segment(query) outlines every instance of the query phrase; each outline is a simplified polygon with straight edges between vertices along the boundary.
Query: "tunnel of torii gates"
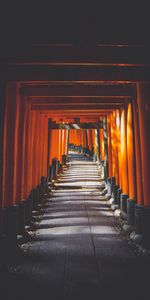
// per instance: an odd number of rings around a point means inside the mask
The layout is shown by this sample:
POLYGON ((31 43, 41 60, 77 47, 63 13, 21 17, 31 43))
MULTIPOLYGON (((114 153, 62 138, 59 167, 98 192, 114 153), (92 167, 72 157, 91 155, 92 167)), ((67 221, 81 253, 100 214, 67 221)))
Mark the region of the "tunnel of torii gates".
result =
POLYGON ((26 225, 30 224, 32 211, 42 200, 47 188, 47 183, 56 178, 58 173, 63 170, 62 165, 66 164, 69 144, 74 144, 75 148, 88 149, 89 153, 93 152, 93 157, 96 157, 97 164, 102 167, 106 187, 105 191, 114 198, 114 203, 118 204, 123 212, 127 214, 127 221, 129 225, 135 226, 136 233, 142 235, 144 248, 150 248, 150 95, 149 70, 145 69, 137 64, 134 68, 127 64, 125 70, 124 66, 112 65, 104 71, 104 64, 92 67, 92 71, 86 72, 86 66, 90 71, 91 65, 79 66, 82 77, 77 71, 78 65, 72 65, 70 70, 67 64, 62 66, 52 66, 51 73, 43 63, 42 67, 35 64, 26 65, 19 63, 2 66, 6 71, 1 73, 1 86, 0 90, 2 103, 1 112, 1 148, 0 179, 1 235, 12 239, 18 234, 24 234, 26 225), (90 126, 87 124, 96 124, 90 126))

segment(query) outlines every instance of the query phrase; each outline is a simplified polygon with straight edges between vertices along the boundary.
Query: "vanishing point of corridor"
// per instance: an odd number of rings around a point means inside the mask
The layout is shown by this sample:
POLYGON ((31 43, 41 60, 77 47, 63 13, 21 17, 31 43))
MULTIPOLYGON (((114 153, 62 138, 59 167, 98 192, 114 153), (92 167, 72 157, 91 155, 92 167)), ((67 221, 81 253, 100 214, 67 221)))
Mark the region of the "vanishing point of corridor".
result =
POLYGON ((132 299, 142 299, 148 285, 146 281, 146 268, 144 261, 137 257, 116 228, 116 223, 107 197, 103 195, 104 181, 100 178, 97 164, 83 155, 74 152, 69 154, 69 162, 63 173, 51 186, 45 205, 41 208, 41 212, 40 216, 33 216, 34 221, 34 229, 29 240, 21 245, 25 252, 16 261, 11 275, 7 279, 8 286, 3 287, 4 299, 23 299, 31 299, 65 299, 130 299, 131 295, 136 297, 132 299))

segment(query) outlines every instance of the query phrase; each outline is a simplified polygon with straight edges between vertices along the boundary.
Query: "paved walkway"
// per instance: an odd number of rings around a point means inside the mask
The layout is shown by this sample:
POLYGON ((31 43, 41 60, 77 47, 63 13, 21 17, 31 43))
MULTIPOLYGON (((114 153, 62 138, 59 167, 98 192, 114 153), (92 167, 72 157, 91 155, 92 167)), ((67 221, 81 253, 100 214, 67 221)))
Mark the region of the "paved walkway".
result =
POLYGON ((149 283, 141 279, 146 278, 146 273, 145 265, 142 260, 136 257, 126 242, 115 229, 115 221, 111 210, 104 196, 101 195, 103 183, 100 179, 96 164, 78 155, 72 155, 70 161, 70 166, 56 184, 56 189, 53 189, 47 203, 45 212, 41 218, 41 222, 37 224, 37 229, 31 242, 23 247, 30 246, 24 257, 16 266, 16 275, 10 279, 9 288, 4 292, 13 295, 17 295, 21 300, 23 296, 27 299, 78 299, 89 299, 93 300, 102 299, 148 299, 150 298, 143 298, 144 294, 143 287, 149 283))

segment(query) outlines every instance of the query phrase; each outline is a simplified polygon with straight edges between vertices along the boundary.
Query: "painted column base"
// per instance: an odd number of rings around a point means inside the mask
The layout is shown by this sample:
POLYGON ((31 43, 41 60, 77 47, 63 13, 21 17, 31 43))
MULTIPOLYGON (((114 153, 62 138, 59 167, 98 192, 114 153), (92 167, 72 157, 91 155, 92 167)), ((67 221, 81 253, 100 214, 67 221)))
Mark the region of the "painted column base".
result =
POLYGON ((142 234, 142 219, 143 205, 141 205, 135 204, 135 233, 138 234, 142 234))
POLYGON ((63 172, 63 166, 64 165, 60 164, 59 169, 60 174, 64 173, 63 172))
POLYGON ((3 219, 3 230, 4 234, 8 240, 12 241, 17 240, 17 213, 18 207, 17 205, 13 205, 6 208, 4 208, 3 213, 4 218, 3 219))
POLYGON ((18 205, 18 209, 17 224, 17 233, 21 235, 24 235, 25 233, 25 206, 24 202, 23 202, 18 205))
POLYGON ((67 160, 67 156, 65 155, 66 154, 62 155, 62 165, 66 165, 67 160))
POLYGON ((47 177, 43 176, 41 178, 41 184, 43 188, 43 196, 46 192, 47 194, 47 177))
POLYGON ((117 195, 117 201, 120 208, 121 199, 122 189, 120 188, 118 188, 117 195))
POLYGON ((51 182, 53 178, 53 168, 51 164, 49 167, 49 181, 51 182))
POLYGON ((52 179, 56 180, 57 179, 57 175, 58 171, 57 173, 58 167, 58 159, 54 158, 52 161, 53 173, 53 178, 52 179))
POLYGON ((144 208, 143 206, 142 215, 142 244, 143 248, 148 249, 150 250, 150 206, 145 206, 144 208))
POLYGON ((25 225, 28 226, 26 225, 31 225, 32 211, 31 199, 29 196, 27 199, 22 202, 24 202, 25 212, 25 225))
POLYGON ((1 207, 0 212, 0 237, 2 237, 3 231, 3 210, 1 207))
POLYGON ((133 226, 134 226, 135 222, 135 207, 136 201, 137 200, 128 198, 127 201, 127 224, 133 226))
POLYGON ((111 190, 111 194, 114 193, 114 189, 116 184, 116 179, 113 175, 113 177, 111 177, 111 188, 110 186, 111 190))
POLYGON ((120 197, 121 203, 120 202, 120 207, 122 211, 122 212, 127 213, 127 200, 129 196, 126 194, 122 193, 120 197))
POLYGON ((32 190, 33 198, 33 209, 35 212, 38 208, 39 200, 39 188, 38 187, 32 190))
POLYGON ((113 190, 113 200, 112 204, 118 205, 119 204, 118 202, 118 198, 117 195, 118 197, 118 192, 119 186, 118 185, 114 185, 113 190))

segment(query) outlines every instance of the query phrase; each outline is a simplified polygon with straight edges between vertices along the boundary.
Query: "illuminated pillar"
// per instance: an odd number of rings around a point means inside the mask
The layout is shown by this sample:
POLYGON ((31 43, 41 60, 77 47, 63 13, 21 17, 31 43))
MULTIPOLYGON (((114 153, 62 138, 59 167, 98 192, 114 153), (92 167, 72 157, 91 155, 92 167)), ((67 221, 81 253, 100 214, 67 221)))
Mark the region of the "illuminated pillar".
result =
MULTIPOLYGON (((110 116, 108 116, 107 119, 107 124, 108 140, 108 163, 109 161, 108 166, 108 176, 111 177, 112 177, 112 154, 111 139, 111 127, 110 120, 110 116)), ((101 131, 102 133, 102 130, 101 131)))
POLYGON ((68 155, 68 151, 69 139, 69 129, 66 129, 66 139, 65 150, 65 154, 68 155))
POLYGON ((47 157, 48 141, 48 129, 47 124, 48 122, 47 117, 48 116, 44 115, 44 126, 43 133, 42 138, 43 136, 43 142, 42 157, 42 171, 41 175, 47 177, 48 168, 47 167, 47 157))
POLYGON ((96 147, 97 161, 98 165, 100 161, 100 148, 99 144, 100 144, 99 134, 99 130, 97 129, 95 129, 95 143, 96 147))
MULTIPOLYGON (((6 117, 5 114, 5 104, 6 90, 6 86, 5 84, 1 84, 0 87, 0 100, 1 98, 0 105, 0 146, 0 179, 1 177, 0 184, 0 208, 1 209, 2 208, 4 203, 3 202, 3 192, 4 184, 3 180, 4 180, 3 176, 4 162, 5 153, 4 152, 4 121, 6 117)), ((2 218, 1 219, 2 214, 2 211, 0 209, 0 228, 0 233, 2 228, 2 222, 1 224, 2 218)))
POLYGON ((138 83, 137 86, 137 101, 139 112, 139 121, 141 149, 142 167, 142 181, 143 187, 144 205, 142 211, 142 244, 144 248, 150 249, 150 179, 150 126, 150 83, 138 83))
POLYGON ((144 203, 143 191, 142 176, 142 169, 141 152, 140 134, 139 127, 139 110, 137 106, 137 102, 135 101, 134 100, 133 111, 134 119, 134 123, 135 141, 135 147, 136 165, 136 181, 137 193, 136 198, 137 196, 137 201, 138 205, 143 205, 144 203))
POLYGON ((47 139, 48 137, 47 150, 47 177, 49 177, 49 173, 50 163, 49 164, 50 158, 50 135, 49 122, 49 118, 48 120, 48 134, 47 139))
POLYGON ((136 188, 135 171, 135 159, 134 142, 133 126, 133 122, 132 109, 131 103, 128 104, 127 117, 127 153, 128 171, 128 176, 129 194, 129 198, 131 199, 135 199, 136 195, 136 188))
POLYGON ((123 193, 128 194, 129 191, 128 186, 128 177, 127 160, 127 149, 126 132, 126 111, 123 109, 121 112, 121 142, 120 140, 121 146, 121 179, 122 183, 121 187, 123 191, 123 193))
POLYGON ((59 159, 59 149, 58 145, 59 137, 59 130, 55 129, 51 130, 50 131, 50 166, 52 163, 52 159, 55 158, 59 159))
POLYGON ((30 184, 30 174, 31 176, 30 169, 31 164, 30 157, 30 153, 31 135, 32 130, 31 123, 31 110, 30 106, 32 106, 28 103, 26 103, 26 112, 24 125, 23 144, 23 151, 22 170, 22 187, 21 198, 26 198, 29 192, 30 184))
POLYGON ((59 129, 59 139, 58 143, 59 153, 58 158, 61 163, 62 161, 62 141, 63 143, 62 138, 62 131, 63 130, 59 129))
POLYGON ((111 141, 112 157, 112 176, 115 177, 116 184, 118 185, 119 181, 119 174, 118 157, 118 147, 117 130, 116 120, 117 118, 117 112, 115 111, 114 110, 110 117, 111 127, 111 141))
POLYGON ((108 175, 108 148, 107 133, 107 119, 105 116, 103 119, 103 124, 104 140, 104 169, 105 171, 104 176, 105 180, 107 179, 108 175))
POLYGON ((121 139, 120 141, 121 137, 121 114, 120 110, 117 110, 116 113, 116 133, 117 141, 118 157, 118 181, 120 187, 121 185, 121 139))
POLYGON ((88 129, 88 142, 89 148, 91 151, 93 146, 92 139, 92 129, 88 129))
POLYGON ((129 198, 127 201, 127 221, 129 225, 134 225, 134 221, 136 197, 136 183, 135 164, 135 154, 134 143, 135 139, 134 138, 133 125, 133 121, 132 108, 131 103, 128 104, 127 115, 127 152, 128 170, 128 174, 129 194, 129 198))
POLYGON ((9 83, 7 86, 5 104, 5 110, 4 131, 4 151, 3 172, 3 201, 5 207, 15 204, 16 184, 16 173, 17 151, 18 123, 19 109, 19 85, 16 83, 9 83))
POLYGON ((17 203, 21 202, 22 198, 22 187, 24 178, 23 174, 24 170, 23 165, 24 164, 25 146, 24 142, 25 134, 26 117, 27 111, 27 99, 21 96, 21 100, 20 105, 18 105, 19 110, 18 113, 18 125, 17 123, 18 129, 18 135, 16 138, 16 165, 14 179, 14 198, 16 203, 17 203))
POLYGON ((104 161, 104 156, 105 158, 104 151, 104 130, 102 129, 100 129, 100 152, 101 160, 104 161))
POLYGON ((137 100, 139 112, 139 120, 141 148, 142 168, 142 178, 143 188, 144 204, 145 206, 150 205, 150 181, 149 183, 150 174, 150 125, 150 85, 145 83, 146 84, 142 84, 138 83, 137 86, 137 100))
POLYGON ((127 122, 126 109, 122 109, 121 114, 121 138, 120 142, 121 144, 121 185, 122 183, 121 188, 123 193, 122 193, 120 198, 121 206, 121 210, 126 213, 127 211, 127 202, 129 189, 128 186, 128 169, 127 152, 127 125, 126 127, 127 122))

